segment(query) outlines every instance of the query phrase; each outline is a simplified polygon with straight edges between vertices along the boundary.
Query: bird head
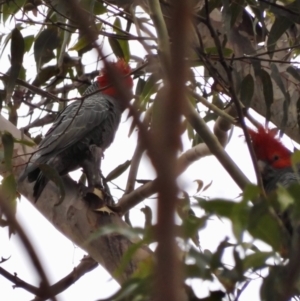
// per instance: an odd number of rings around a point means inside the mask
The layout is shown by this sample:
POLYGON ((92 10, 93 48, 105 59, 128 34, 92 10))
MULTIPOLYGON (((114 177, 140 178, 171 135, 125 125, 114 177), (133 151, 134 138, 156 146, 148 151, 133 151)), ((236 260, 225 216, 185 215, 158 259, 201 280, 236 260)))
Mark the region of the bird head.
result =
MULTIPOLYGON (((259 127, 257 131, 249 130, 249 134, 250 134, 254 150, 259 164, 271 166, 272 168, 281 169, 293 166, 291 165, 291 151, 286 148, 278 138, 276 138, 277 131, 268 129, 264 129, 263 127, 259 127)), ((263 169, 262 167, 259 169, 263 169)))
MULTIPOLYGON (((116 62, 110 63, 119 73, 122 76, 123 84, 130 89, 132 89, 133 85, 133 80, 131 76, 129 75, 131 71, 131 69, 127 63, 122 59, 120 59, 116 62)), ((100 73, 100 76, 97 77, 97 80, 101 88, 102 87, 107 87, 106 89, 102 90, 102 93, 105 94, 115 97, 117 93, 116 89, 112 84, 105 68, 103 68, 100 73)))

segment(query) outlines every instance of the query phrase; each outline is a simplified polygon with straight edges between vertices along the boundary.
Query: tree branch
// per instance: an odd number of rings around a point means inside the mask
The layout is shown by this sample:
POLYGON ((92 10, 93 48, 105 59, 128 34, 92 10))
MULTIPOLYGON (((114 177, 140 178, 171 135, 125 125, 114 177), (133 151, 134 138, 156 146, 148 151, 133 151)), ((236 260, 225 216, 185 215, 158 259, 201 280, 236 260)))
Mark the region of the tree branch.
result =
MULTIPOLYGON (((81 190, 80 186, 68 177, 64 177, 63 180, 65 188, 65 199, 59 206, 55 206, 59 201, 59 190, 51 181, 46 187, 37 203, 35 203, 33 196, 33 183, 24 182, 18 185, 18 191, 28 199, 56 228, 78 246, 87 252, 93 259, 99 263, 114 277, 114 273, 121 261, 128 248, 134 243, 125 237, 117 233, 99 236, 96 235, 102 227, 112 224, 123 229, 129 227, 118 215, 109 215, 94 212, 87 202, 81 198, 81 190)), ((140 262, 152 255, 152 253, 146 246, 134 253, 128 266, 116 279, 119 283, 123 283, 136 269, 140 262)), ((23 154, 33 152, 31 148, 15 143, 14 146, 14 154, 18 155, 13 161, 13 165, 16 166, 13 171, 16 178, 18 178, 24 168, 29 156, 23 154)), ((15 137, 19 139, 24 138, 20 131, 16 128, 4 118, 0 115, 0 127, 2 131, 8 131, 15 137)), ((0 175, 5 175, 5 169, 0 164, 0 175)), ((0 151, 4 150, 1 146, 0 151)))
POLYGON ((55 295, 51 291, 49 283, 48 278, 41 263, 37 254, 33 246, 25 232, 16 219, 12 211, 10 204, 0 195, 0 207, 2 211, 6 218, 10 228, 14 231, 16 231, 17 235, 19 236, 24 247, 29 256, 30 259, 37 273, 40 277, 41 281, 40 287, 38 289, 38 295, 44 296, 45 294, 50 297, 53 301, 56 301, 55 295))
MULTIPOLYGON (((97 267, 98 263, 88 256, 85 256, 81 261, 79 265, 73 269, 73 271, 56 283, 49 287, 52 295, 55 296, 64 291, 78 280, 87 273, 91 271, 97 267)), ((52 296, 44 293, 40 295, 40 288, 34 286, 24 281, 15 275, 11 274, 1 267, 0 268, 0 274, 13 283, 14 283, 16 288, 22 288, 35 295, 36 295, 35 301, 43 301, 47 300, 52 296)))
POLYGON ((210 131, 206 124, 188 101, 185 110, 185 115, 187 119, 191 124, 196 131, 201 137, 204 141, 210 150, 213 155, 215 155, 222 165, 230 175, 239 187, 243 190, 248 183, 251 183, 235 163, 229 156, 213 134, 210 131))
MULTIPOLYGON (((117 211, 124 214, 148 197, 157 192, 157 184, 156 180, 149 182, 131 192, 131 193, 125 195, 120 199, 116 206, 118 208, 117 211)), ((177 176, 184 172, 192 163, 208 155, 212 155, 211 151, 205 143, 200 143, 191 149, 182 154, 178 159, 176 164, 177 168, 177 176)), ((227 132, 232 128, 232 124, 226 120, 221 117, 219 117, 216 122, 214 128, 214 133, 220 144, 224 147, 227 143, 227 132)), ((228 114, 235 116, 235 110, 233 106, 232 106, 227 109, 228 114)))

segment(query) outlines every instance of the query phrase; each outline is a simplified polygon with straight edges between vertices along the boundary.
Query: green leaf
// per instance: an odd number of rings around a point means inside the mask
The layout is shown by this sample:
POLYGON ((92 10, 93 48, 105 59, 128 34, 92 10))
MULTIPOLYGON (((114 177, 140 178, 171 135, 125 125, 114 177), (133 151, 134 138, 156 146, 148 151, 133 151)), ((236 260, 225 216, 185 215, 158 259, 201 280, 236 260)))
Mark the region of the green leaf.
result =
POLYGON ((50 27, 41 32, 37 38, 34 44, 34 55, 37 66, 37 70, 40 70, 41 66, 46 63, 48 62, 55 57, 53 51, 55 49, 59 46, 60 39, 59 37, 57 28, 51 27, 50 27))
POLYGON ((7 103, 9 103, 11 98, 12 93, 14 89, 16 81, 19 75, 22 65, 23 61, 23 57, 25 49, 25 46, 23 37, 18 28, 14 28, 12 31, 11 40, 11 66, 9 74, 9 78, 6 83, 6 99, 7 103))
POLYGON ((187 132, 189 140, 194 140, 195 136, 195 133, 193 128, 189 122, 187 125, 187 132))
POLYGON ((107 12, 107 10, 103 3, 104 2, 100 2, 96 1, 94 5, 94 14, 97 15, 101 15, 107 12))
MULTIPOLYGON (((219 55, 218 48, 216 47, 209 47, 205 49, 205 52, 209 55, 219 55)), ((222 51, 224 57, 229 57, 233 54, 233 50, 229 48, 223 48, 222 51)))
POLYGON ((280 89, 283 95, 286 96, 286 90, 284 84, 282 80, 282 78, 281 74, 280 74, 277 66, 275 65, 277 64, 272 63, 271 66, 271 76, 274 80, 280 89))
MULTIPOLYGON (((127 41, 125 35, 124 38, 125 39, 120 39, 118 40, 124 56, 122 57, 124 58, 126 62, 128 62, 130 58, 130 50, 128 40, 127 41)), ((115 20, 114 25, 115 26, 114 31, 117 33, 115 34, 123 35, 125 34, 122 31, 117 29, 118 28, 122 29, 122 26, 121 21, 119 17, 118 16, 115 20)))
POLYGON ((288 190, 281 186, 279 186, 276 191, 277 193, 278 201, 280 205, 280 208, 282 212, 286 210, 290 205, 294 204, 294 199, 292 195, 288 192, 288 190))
POLYGON ((146 83, 146 81, 144 79, 140 78, 139 77, 136 87, 135 95, 139 96, 142 92, 146 83))
POLYGON ((26 69, 22 66, 24 65, 22 65, 20 70, 18 78, 24 81, 26 81, 26 69))
POLYGON ((243 195, 243 200, 246 201, 254 201, 260 194, 260 188, 256 185, 252 184, 248 184, 244 190, 243 195))
POLYGON ((188 270, 189 276, 197 278, 201 277, 202 278, 208 280, 212 280, 212 276, 210 270, 206 269, 210 264, 212 258, 212 254, 209 252, 205 250, 204 252, 199 252, 197 251, 193 248, 192 247, 188 253, 188 258, 193 260, 194 262, 195 260, 195 266, 191 265, 186 266, 188 270))
POLYGON ((12 160, 14 145, 14 139, 12 135, 10 133, 6 132, 1 135, 2 142, 4 149, 4 156, 5 166, 8 172, 12 170, 12 160))
POLYGON ((280 17, 284 17, 294 23, 300 23, 300 19, 299 14, 300 12, 299 7, 299 3, 300 2, 291 0, 291 1, 282 2, 285 4, 283 5, 270 5, 266 4, 269 2, 261 2, 260 5, 261 9, 263 9, 267 10, 272 13, 276 16, 280 17))
POLYGON ((289 238, 286 234, 285 229, 280 224, 278 218, 276 218, 275 214, 271 214, 270 208, 269 208, 264 200, 260 202, 255 204, 251 209, 249 217, 249 223, 248 230, 253 237, 257 238, 262 240, 271 246, 272 246, 275 251, 282 251, 282 249, 289 245, 289 238))
POLYGON ((32 83, 33 86, 39 87, 47 82, 49 79, 58 74, 59 70, 56 65, 50 65, 52 66, 47 66, 43 68, 41 68, 36 76, 36 77, 32 83))
POLYGON ((5 23, 7 21, 8 17, 11 17, 21 9, 24 5, 26 1, 27 0, 14 0, 12 1, 5 1, 1 2, 3 3, 1 8, 2 16, 3 23, 5 23))
POLYGON ((292 165, 295 172, 296 173, 298 174, 298 170, 300 162, 300 150, 297 150, 292 154, 291 159, 292 165))
POLYGON ((201 198, 195 197, 194 197, 198 202, 199 206, 208 213, 212 214, 216 214, 220 216, 230 218, 232 213, 234 209, 238 204, 239 203, 231 201, 225 200, 213 200, 207 201, 201 198))
POLYGON ((14 143, 19 143, 23 145, 25 145, 31 147, 35 146, 36 144, 35 145, 34 141, 32 141, 24 139, 18 139, 14 137, 14 143))
POLYGON ((34 41, 35 36, 33 35, 29 35, 25 37, 24 38, 24 42, 25 48, 24 52, 29 52, 31 48, 34 41))
POLYGON ((253 254, 251 254, 245 257, 243 261, 243 266, 244 272, 245 272, 250 269, 251 269, 254 271, 261 268, 265 266, 265 263, 267 259, 274 256, 274 252, 264 252, 260 251, 253 254))
MULTIPOLYGON (((284 266, 273 266, 271 267, 270 267, 268 275, 264 280, 260 289, 260 300, 279 300, 283 300, 282 295, 284 291, 285 293, 286 287, 284 287, 286 283, 285 279, 287 279, 286 276, 288 271, 287 270, 284 266)), ((286 298, 289 300, 293 300, 293 298, 286 298)))
POLYGON ((237 1, 232 1, 230 6, 231 14, 231 18, 230 22, 231 28, 234 26, 237 21, 240 16, 241 18, 242 13, 244 9, 244 0, 235 0, 237 1))
POLYGON ((141 102, 140 106, 144 109, 146 106, 148 102, 148 101, 153 94, 157 92, 157 83, 156 78, 154 74, 151 74, 146 81, 146 82, 140 95, 141 102))
MULTIPOLYGON (((294 221, 297 228, 299 223, 300 217, 300 200, 299 202, 300 187, 299 183, 293 183, 286 189, 282 187, 278 188, 281 189, 278 191, 284 195, 280 196, 278 195, 279 201, 282 208, 287 208, 287 210, 283 213, 288 215, 289 222, 290 221, 293 225, 294 221)), ((285 220, 282 221, 285 222, 285 220)))
POLYGON ((144 207, 139 210, 144 213, 145 219, 145 228, 146 228, 152 225, 152 211, 150 207, 146 205, 144 207))
POLYGON ((125 58, 125 53, 124 55, 123 50, 120 44, 119 40, 118 40, 114 38, 109 37, 108 40, 113 52, 116 57, 121 58, 125 58))
POLYGON ((273 86, 271 78, 269 74, 265 70, 261 69, 260 71, 259 69, 259 76, 261 79, 263 87, 263 92, 265 100, 266 106, 266 119, 269 120, 271 115, 271 106, 273 102, 274 98, 273 97, 273 86))
POLYGON ((289 29, 294 22, 287 18, 278 16, 275 20, 270 31, 267 43, 268 52, 270 53, 270 57, 272 58, 273 57, 273 53, 275 49, 276 44, 279 38, 284 34, 287 29, 289 29))
POLYGON ((228 243, 228 238, 225 238, 219 245, 215 253, 212 255, 210 263, 211 269, 214 270, 218 268, 223 266, 222 261, 222 257, 225 250, 225 248, 229 247, 233 246, 232 245, 228 243))
POLYGON ((90 44, 89 39, 85 36, 81 36, 78 40, 69 50, 79 51, 84 48, 90 44))
POLYGON ((1 186, 0 186, 5 200, 8 201, 9 204, 14 214, 16 213, 16 204, 17 206, 16 200, 18 196, 17 189, 17 184, 15 178, 13 174, 9 174, 9 175, 3 178, 1 186))
POLYGON ((17 195, 17 185, 13 174, 11 174, 3 178, 2 183, 2 188, 5 195, 9 200, 10 201, 15 200, 17 195))
POLYGON ((247 205, 247 201, 243 201, 238 203, 237 204, 237 205, 233 207, 230 218, 232 222, 232 229, 235 236, 239 243, 242 243, 243 239, 243 234, 247 227, 249 218, 249 208, 247 205))
MULTIPOLYGON (((140 248, 148 244, 147 240, 144 240, 144 239, 130 245, 126 250, 125 254, 123 256, 119 265, 117 269, 114 273, 115 276, 120 277, 130 263, 135 253, 139 251, 140 248)), ((152 269, 153 263, 152 266, 148 267, 147 271, 143 271, 141 274, 140 267, 135 273, 136 276, 138 274, 140 277, 142 273, 143 275, 143 277, 148 277, 151 272, 152 269)), ((150 258, 149 256, 149 260, 151 260, 150 258)))
POLYGON ((107 175, 106 180, 107 181, 111 181, 116 178, 118 177, 126 171, 131 164, 131 160, 128 160, 118 166, 107 175))
POLYGON ((300 81, 300 69, 293 66, 290 66, 285 70, 290 74, 298 81, 300 81))
POLYGON ((283 114, 281 123, 281 127, 280 134, 282 135, 287 124, 288 120, 288 114, 289 106, 291 102, 290 95, 288 91, 287 91, 285 95, 285 97, 283 105, 283 114))
POLYGON ((199 247, 200 245, 198 232, 205 227, 209 218, 210 217, 206 215, 201 217, 200 218, 192 215, 187 216, 183 221, 182 230, 183 228, 183 234, 184 238, 188 238, 192 240, 195 244, 195 245, 199 247))
POLYGON ((233 256, 235 261, 235 265, 233 270, 237 273, 237 275, 238 279, 242 280, 244 276, 243 269, 243 262, 238 251, 237 252, 236 246, 233 250, 233 256))
POLYGON ((60 192, 59 201, 56 205, 55 203, 56 206, 60 204, 61 204, 65 197, 65 190, 63 182, 61 177, 58 173, 56 169, 55 169, 49 165, 45 164, 39 164, 38 166, 42 172, 44 176, 45 176, 50 180, 58 187, 60 192))
POLYGON ((242 80, 240 88, 240 98, 242 103, 247 107, 249 107, 251 103, 252 98, 254 94, 254 80, 251 74, 249 74, 242 80))

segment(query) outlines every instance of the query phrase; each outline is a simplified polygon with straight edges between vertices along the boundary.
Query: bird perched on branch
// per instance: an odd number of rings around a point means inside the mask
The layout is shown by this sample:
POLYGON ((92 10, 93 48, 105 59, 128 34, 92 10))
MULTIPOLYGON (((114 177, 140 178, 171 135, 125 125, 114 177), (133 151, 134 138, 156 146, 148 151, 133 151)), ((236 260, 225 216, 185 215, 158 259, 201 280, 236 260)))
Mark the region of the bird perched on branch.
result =
POLYGON ((32 157, 20 179, 22 182, 26 177, 30 183, 35 181, 34 188, 34 193, 35 201, 39 198, 49 179, 41 170, 42 166, 46 164, 55 169, 60 176, 66 175, 71 171, 75 170, 81 167, 86 175, 89 187, 102 188, 101 180, 100 165, 101 159, 106 148, 108 148, 113 141, 121 119, 121 115, 127 105, 119 98, 123 96, 118 91, 123 88, 132 89, 133 85, 133 79, 129 74, 131 70, 124 60, 119 60, 115 63, 110 63, 112 69, 119 74, 121 81, 118 86, 112 85, 110 74, 104 68, 94 84, 87 88, 83 95, 83 100, 73 102, 62 111, 38 146, 37 150, 32 157))
MULTIPOLYGON (((267 194, 275 191, 279 184, 280 185, 286 188, 295 183, 298 183, 297 175, 293 169, 291 160, 292 152, 284 146, 280 140, 276 138, 277 130, 275 129, 271 130, 260 127, 257 131, 249 130, 255 154, 258 162, 258 166, 262 177, 264 188, 267 194)), ((290 233, 292 232, 292 227, 288 211, 279 214, 290 233)))
POLYGON ((277 185, 280 184, 285 187, 287 187, 293 183, 297 182, 297 178, 295 173, 293 169, 291 160, 292 152, 283 145, 280 140, 276 138, 277 130, 266 130, 262 127, 260 127, 257 132, 250 130, 249 131, 252 141, 253 146, 258 162, 259 168, 261 172, 263 182, 266 193, 269 193, 277 188, 277 185))

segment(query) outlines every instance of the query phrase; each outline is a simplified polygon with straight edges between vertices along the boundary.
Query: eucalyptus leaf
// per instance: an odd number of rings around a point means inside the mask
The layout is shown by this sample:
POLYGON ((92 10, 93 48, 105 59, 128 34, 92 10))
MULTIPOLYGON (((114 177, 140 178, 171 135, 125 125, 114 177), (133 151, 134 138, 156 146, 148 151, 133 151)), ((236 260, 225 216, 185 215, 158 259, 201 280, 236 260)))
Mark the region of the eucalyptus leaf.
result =
POLYGON ((254 94, 254 80, 251 74, 249 74, 245 76, 241 83, 240 92, 240 98, 243 104, 247 107, 249 107, 254 94))

